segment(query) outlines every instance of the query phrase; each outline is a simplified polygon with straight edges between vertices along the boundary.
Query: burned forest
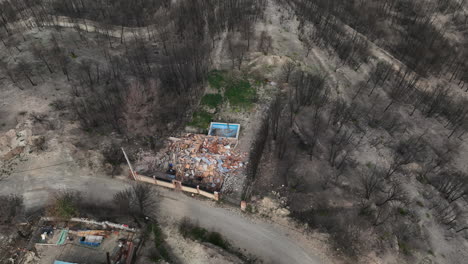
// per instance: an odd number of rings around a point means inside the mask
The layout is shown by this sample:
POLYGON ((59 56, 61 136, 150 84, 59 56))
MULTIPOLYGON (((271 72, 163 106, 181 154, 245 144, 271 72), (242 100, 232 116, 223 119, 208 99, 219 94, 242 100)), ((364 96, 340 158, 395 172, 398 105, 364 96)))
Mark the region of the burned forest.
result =
MULTIPOLYGON (((465 263, 468 256, 468 11, 468 0, 70 0, 0 0, 0 236, 9 242, 0 242, 0 263, 51 263, 53 251, 32 250, 35 225, 43 224, 45 218, 66 220, 86 218, 125 223, 145 233, 134 263, 325 263, 465 263), (271 242, 271 249, 261 246, 271 242)), ((107 263, 122 261, 124 253, 108 257, 107 263)))

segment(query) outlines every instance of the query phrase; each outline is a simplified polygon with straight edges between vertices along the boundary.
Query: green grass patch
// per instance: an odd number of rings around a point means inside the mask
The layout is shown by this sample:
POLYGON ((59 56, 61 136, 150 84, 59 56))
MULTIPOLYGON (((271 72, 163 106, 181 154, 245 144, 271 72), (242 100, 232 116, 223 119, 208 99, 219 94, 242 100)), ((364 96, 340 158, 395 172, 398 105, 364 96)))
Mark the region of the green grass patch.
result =
POLYGON ((203 129, 208 129, 209 126, 211 121, 213 120, 213 115, 207 112, 203 111, 196 111, 193 115, 193 117, 192 122, 188 123, 189 126, 191 126, 203 129))
POLYGON ((188 238, 199 241, 203 242, 207 242, 217 246, 223 249, 228 250, 230 246, 229 242, 223 238, 221 234, 217 232, 209 231, 192 222, 189 219, 185 218, 179 223, 179 231, 184 238, 188 238))
POLYGON ((254 102, 256 98, 256 87, 261 85, 261 80, 254 82, 255 86, 250 83, 246 76, 238 78, 228 75, 225 71, 213 70, 208 75, 208 82, 211 87, 219 91, 219 94, 208 94, 203 97, 201 103, 210 107, 215 108, 223 102, 223 95, 231 103, 229 104, 238 110, 246 109, 251 106, 254 102))
POLYGON ((220 94, 207 94, 202 98, 201 102, 202 104, 207 106, 211 108, 216 108, 221 104, 223 100, 223 96, 220 94))
POLYGON ((214 88, 218 90, 218 91, 221 90, 221 89, 225 82, 225 73, 224 71, 214 70, 210 72, 208 76, 208 82, 212 88, 214 88))
POLYGON ((231 105, 235 107, 246 108, 250 107, 253 103, 256 97, 256 90, 252 86, 248 80, 244 80, 233 80, 226 85, 226 89, 225 94, 226 97, 229 101, 231 105))

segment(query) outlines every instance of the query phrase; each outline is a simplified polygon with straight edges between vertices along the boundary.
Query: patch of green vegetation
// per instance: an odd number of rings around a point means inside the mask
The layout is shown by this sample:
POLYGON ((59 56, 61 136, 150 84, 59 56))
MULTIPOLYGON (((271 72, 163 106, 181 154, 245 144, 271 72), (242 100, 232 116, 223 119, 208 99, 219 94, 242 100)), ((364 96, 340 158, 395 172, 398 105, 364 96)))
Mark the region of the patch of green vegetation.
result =
POLYGON ((250 107, 253 103, 256 97, 256 90, 252 86, 248 80, 241 79, 239 80, 233 80, 226 85, 226 89, 225 94, 226 97, 229 101, 232 106, 242 108, 244 109, 250 107))
POLYGON ((207 242, 220 247, 226 250, 227 249, 230 247, 230 244, 224 239, 220 233, 216 232, 208 232, 207 235, 206 242, 207 242))
POLYGON ((223 96, 220 94, 207 94, 202 98, 201 102, 202 104, 207 106, 211 108, 216 108, 221 104, 223 100, 223 96))
POLYGON ((179 223, 179 231, 184 238, 188 238, 199 241, 203 242, 207 242, 217 246, 223 249, 228 250, 230 246, 229 242, 223 238, 221 234, 217 232, 209 231, 192 222, 189 219, 185 218, 179 223))
POLYGON ((424 205, 421 201, 417 201, 416 204, 421 207, 424 207, 424 205))
POLYGON ((77 215, 78 215, 78 213, 77 209, 74 205, 72 201, 67 199, 63 199, 63 200, 58 201, 58 205, 57 209, 58 209, 57 213, 60 217, 69 219, 77 215))
POLYGON ((78 57, 74 52, 70 52, 70 54, 71 58, 76 59, 78 57))
POLYGON ((434 252, 430 249, 428 250, 428 254, 429 254, 433 256, 435 256, 434 252))
POLYGON ((164 243, 164 236, 160 227, 158 223, 154 222, 150 224, 150 227, 154 236, 154 241, 156 245, 164 243))
POLYGON ((406 209, 399 207, 398 210, 399 214, 403 216, 405 216, 409 214, 409 210, 408 212, 406 209))
POLYGON ((179 228, 180 233, 181 233, 184 238, 189 238, 202 241, 206 239, 206 236, 208 231, 206 229, 202 228, 197 225, 187 221, 188 220, 183 220, 180 225, 179 228))
POLYGON ((153 222, 147 226, 149 233, 152 233, 154 238, 155 250, 150 258, 153 262, 157 263, 161 261, 161 260, 165 260, 167 262, 171 262, 171 258, 169 252, 166 247, 165 244, 165 238, 163 233, 162 230, 157 222, 153 222))
POLYGON ((65 219, 69 219, 73 217, 79 216, 78 203, 81 198, 79 193, 71 192, 64 192, 59 194, 55 197, 55 201, 54 205, 49 208, 48 215, 54 216, 65 219))
POLYGON ((196 111, 193 115, 192 123, 191 121, 188 125, 191 126, 203 129, 208 129, 209 126, 211 121, 213 120, 213 115, 205 111, 196 111))
POLYGON ((224 71, 214 70, 210 72, 208 76, 208 82, 212 88, 214 88, 220 91, 225 82, 225 73, 224 71))

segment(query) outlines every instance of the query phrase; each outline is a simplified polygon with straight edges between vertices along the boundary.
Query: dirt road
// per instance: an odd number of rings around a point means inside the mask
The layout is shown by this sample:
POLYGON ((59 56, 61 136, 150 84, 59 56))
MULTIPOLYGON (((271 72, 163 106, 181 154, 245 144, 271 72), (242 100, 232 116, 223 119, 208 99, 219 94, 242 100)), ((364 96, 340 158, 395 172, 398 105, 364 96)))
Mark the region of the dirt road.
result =
POLYGON ((230 240, 237 247, 244 249, 258 257, 266 263, 286 263, 290 264, 297 263, 312 264, 325 263, 308 248, 293 238, 302 235, 293 230, 290 230, 278 225, 264 222, 256 219, 252 219, 247 217, 236 210, 231 210, 215 206, 212 202, 199 201, 179 193, 163 190, 161 193, 164 198, 161 203, 160 208, 162 214, 169 216, 173 219, 177 220, 186 216, 198 222, 202 227, 220 232, 230 240))
MULTIPOLYGON (((293 230, 257 219, 253 219, 244 215, 236 208, 222 207, 211 201, 201 201, 178 192, 158 188, 161 198, 160 213, 166 220, 174 221, 187 216, 205 228, 218 231, 230 240, 233 244, 262 259, 267 263, 286 263, 290 264, 297 263, 311 264, 326 263, 314 254, 314 250, 298 240, 304 241, 305 236, 293 230)), ((104 176, 94 175, 72 163, 42 168, 44 165, 62 163, 67 161, 66 153, 50 153, 46 156, 31 158, 20 165, 18 169, 27 168, 38 168, 13 174, 0 185, 0 194, 18 193, 24 195, 25 205, 29 208, 34 208, 45 204, 53 195, 55 191, 67 188, 83 192, 85 196, 97 201, 111 199, 114 193, 127 187, 129 183, 121 180, 114 179, 104 176)))

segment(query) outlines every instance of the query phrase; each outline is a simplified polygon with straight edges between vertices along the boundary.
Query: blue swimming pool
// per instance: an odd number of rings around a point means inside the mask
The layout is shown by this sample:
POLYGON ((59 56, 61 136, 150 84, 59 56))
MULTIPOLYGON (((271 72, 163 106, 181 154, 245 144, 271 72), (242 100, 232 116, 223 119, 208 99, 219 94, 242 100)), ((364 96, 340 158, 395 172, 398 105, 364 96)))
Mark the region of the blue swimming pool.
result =
POLYGON ((240 124, 222 123, 220 123, 212 122, 210 126, 209 133, 209 135, 214 136, 225 137, 234 138, 238 138, 240 130, 240 124))

